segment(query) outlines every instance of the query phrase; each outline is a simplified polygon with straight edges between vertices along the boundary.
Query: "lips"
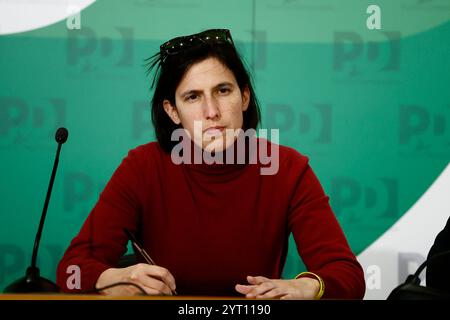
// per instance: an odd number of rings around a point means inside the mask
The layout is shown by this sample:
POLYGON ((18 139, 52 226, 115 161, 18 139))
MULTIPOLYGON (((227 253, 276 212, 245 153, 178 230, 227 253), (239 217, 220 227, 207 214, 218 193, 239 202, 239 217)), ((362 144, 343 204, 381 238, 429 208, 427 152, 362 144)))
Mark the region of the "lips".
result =
POLYGON ((204 130, 204 133, 211 134, 215 134, 222 133, 225 128, 224 126, 212 126, 214 127, 210 127, 204 130))

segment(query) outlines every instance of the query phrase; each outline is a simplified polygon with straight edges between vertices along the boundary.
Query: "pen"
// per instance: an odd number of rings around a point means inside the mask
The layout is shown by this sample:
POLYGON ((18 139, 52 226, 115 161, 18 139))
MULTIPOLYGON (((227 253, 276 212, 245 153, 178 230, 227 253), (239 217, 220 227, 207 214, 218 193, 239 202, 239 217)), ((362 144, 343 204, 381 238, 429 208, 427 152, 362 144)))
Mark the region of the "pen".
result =
MULTIPOLYGON (((128 229, 124 228, 123 230, 137 251, 138 251, 148 264, 152 265, 156 265, 156 263, 154 261, 143 248, 139 243, 135 237, 128 229)), ((175 295, 177 295, 177 292, 174 290, 171 292, 175 295)))

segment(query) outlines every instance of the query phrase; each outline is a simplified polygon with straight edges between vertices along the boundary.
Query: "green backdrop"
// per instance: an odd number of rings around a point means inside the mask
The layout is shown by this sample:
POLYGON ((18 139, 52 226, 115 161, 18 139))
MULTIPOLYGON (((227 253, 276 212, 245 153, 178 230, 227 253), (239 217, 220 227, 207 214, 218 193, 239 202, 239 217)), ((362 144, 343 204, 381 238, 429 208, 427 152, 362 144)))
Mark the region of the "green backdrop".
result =
MULTIPOLYGON (((331 199, 331 204, 355 253, 360 253, 405 213, 430 185, 450 160, 450 4, 446 1, 378 1, 382 11, 382 30, 367 30, 366 25, 368 1, 244 1, 240 0, 216 1, 126 1, 97 1, 81 12, 81 30, 68 30, 65 20, 38 30, 0 37, 0 289, 22 275, 30 262, 33 243, 44 200, 56 148, 53 136, 57 127, 64 126, 69 130, 69 141, 64 145, 39 253, 39 262, 43 276, 54 279, 56 266, 64 251, 89 213, 110 176, 130 149, 155 139, 150 120, 150 80, 145 74, 144 59, 156 52, 163 41, 176 36, 193 33, 209 28, 229 28, 252 73, 262 109, 262 128, 280 128, 280 143, 293 147, 310 158, 312 166, 331 199)), ((304 269, 292 239, 284 276, 290 277, 304 269)))

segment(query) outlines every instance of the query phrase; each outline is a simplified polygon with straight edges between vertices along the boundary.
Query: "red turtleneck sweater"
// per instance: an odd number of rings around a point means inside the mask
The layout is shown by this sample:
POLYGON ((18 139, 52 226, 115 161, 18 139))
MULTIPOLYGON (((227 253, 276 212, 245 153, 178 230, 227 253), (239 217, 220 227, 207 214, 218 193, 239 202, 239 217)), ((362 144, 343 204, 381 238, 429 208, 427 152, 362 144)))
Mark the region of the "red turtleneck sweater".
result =
POLYGON ((280 278, 287 254, 289 235, 292 231, 300 255, 308 270, 321 276, 326 284, 324 298, 363 298, 365 286, 362 269, 348 245, 343 233, 329 205, 328 198, 308 163, 308 159, 291 148, 279 146, 279 169, 276 175, 260 175, 261 164, 231 165, 183 164, 177 165, 172 162, 170 155, 162 150, 157 142, 153 142, 132 149, 114 173, 79 233, 73 240, 60 262, 57 272, 57 283, 65 292, 74 292, 66 287, 69 265, 78 265, 81 270, 81 291, 93 289, 100 274, 108 268, 117 267, 118 260, 126 252, 127 238, 123 231, 124 227, 136 234, 147 251, 157 264, 166 268, 172 273, 176 281, 178 295, 238 295, 234 288, 237 283, 245 284, 247 275, 280 278))

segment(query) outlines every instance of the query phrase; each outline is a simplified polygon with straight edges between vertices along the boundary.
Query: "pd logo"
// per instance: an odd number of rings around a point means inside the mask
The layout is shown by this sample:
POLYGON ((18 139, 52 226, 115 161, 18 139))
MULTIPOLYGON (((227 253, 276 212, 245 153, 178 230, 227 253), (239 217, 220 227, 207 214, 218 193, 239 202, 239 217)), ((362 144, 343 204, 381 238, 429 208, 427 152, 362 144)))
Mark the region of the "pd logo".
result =
POLYGON ((132 131, 132 135, 133 139, 140 139, 144 137, 148 137, 148 139, 154 138, 153 126, 151 122, 151 118, 150 111, 151 109, 150 102, 146 101, 133 101, 132 131))
POLYGON ((104 188, 106 184, 104 183, 98 183, 95 181, 88 175, 82 172, 71 172, 64 175, 64 211, 69 212, 78 211, 82 217, 86 217, 92 209, 93 203, 104 188))
POLYGON ((372 41, 365 42, 360 34, 353 32, 334 32, 333 60, 333 68, 336 74, 351 78, 365 75, 366 77, 368 72, 377 74, 387 72, 398 71, 400 68, 400 32, 392 31, 388 32, 382 31, 378 31, 385 41, 376 42, 372 41))
POLYGON ((334 210, 337 216, 341 216, 353 220, 357 217, 363 218, 368 216, 380 218, 393 218, 398 216, 398 180, 390 178, 381 178, 375 181, 362 182, 350 177, 338 177, 331 180, 330 199, 334 210), (361 211, 367 213, 367 215, 361 215, 361 211))
MULTIPOLYGON (((6 286, 16 278, 23 276, 30 261, 29 252, 23 249, 24 245, 21 246, 16 244, 6 243, 2 243, 0 246, 0 288, 6 286)), ((41 248, 37 263, 41 269, 43 274, 54 274, 54 270, 56 270, 58 264, 63 254, 63 247, 59 244, 43 244, 41 248), (52 270, 47 272, 43 270, 52 270)))
POLYGON ((5 97, 0 96, 0 138, 4 146, 22 144, 27 144, 26 136, 31 136, 30 131, 33 133, 32 137, 52 142, 47 138, 54 136, 55 129, 61 126, 65 126, 66 118, 66 100, 59 98, 50 98, 37 101, 29 102, 23 99, 16 97, 5 97))
POLYGON ((268 104, 266 110, 267 128, 279 129, 286 139, 292 136, 306 142, 310 142, 320 144, 329 144, 332 140, 332 108, 330 104, 322 103, 318 103, 308 106, 295 107, 285 104, 268 104))
POLYGON ((432 152, 438 154, 444 153, 447 157, 450 153, 450 105, 444 107, 439 110, 430 110, 424 106, 416 105, 402 105, 399 109, 399 143, 401 148, 407 147, 410 151, 419 152, 432 152))
POLYGON ((99 37, 92 28, 83 26, 80 30, 68 30, 67 47, 67 63, 69 66, 76 67, 81 73, 98 72, 100 68, 104 67, 109 68, 112 66, 121 67, 129 67, 133 65, 133 28, 117 27, 117 38, 99 37))

